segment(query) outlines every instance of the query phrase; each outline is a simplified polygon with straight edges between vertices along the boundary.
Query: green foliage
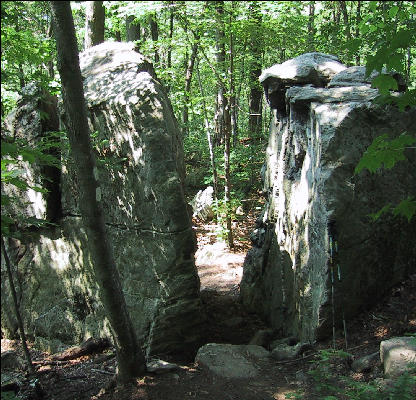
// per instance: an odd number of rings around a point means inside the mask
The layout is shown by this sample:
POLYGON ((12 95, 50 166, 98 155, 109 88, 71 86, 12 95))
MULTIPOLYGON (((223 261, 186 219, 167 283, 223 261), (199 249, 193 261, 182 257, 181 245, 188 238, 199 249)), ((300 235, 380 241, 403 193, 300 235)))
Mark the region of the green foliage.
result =
POLYGON ((11 236, 15 237, 19 237, 21 233, 12 228, 16 226, 22 227, 27 226, 33 226, 40 227, 49 223, 45 220, 18 214, 12 212, 14 205, 21 204, 21 193, 25 192, 30 189, 40 193, 48 192, 38 183, 32 183, 27 179, 25 163, 38 166, 51 166, 60 167, 60 161, 54 156, 49 154, 49 150, 61 145, 59 139, 63 132, 51 132, 49 137, 42 140, 36 148, 30 147, 25 141, 21 140, 1 139, 1 182, 2 188, 9 188, 1 196, 2 211, 1 216, 1 231, 3 236, 7 237, 11 236))
MULTIPOLYGON (((339 372, 341 366, 351 355, 343 351, 327 350, 320 351, 317 359, 312 362, 313 367, 308 373, 312 378, 314 390, 314 394, 317 399, 328 400, 337 400, 341 399, 356 400, 412 400, 416 387, 416 369, 412 366, 404 373, 398 377, 392 385, 383 388, 375 381, 364 382, 355 380, 352 376, 344 375, 339 372)), ((286 399, 300 399, 305 398, 300 390, 286 395, 286 399)))
POLYGON ((14 391, 7 391, 3 392, 2 390, 1 395, 1 400, 20 400, 18 399, 20 398, 15 395, 14 391))
MULTIPOLYGON (((355 169, 355 174, 359 174, 362 170, 367 169, 373 174, 383 167, 389 169, 393 168, 397 162, 407 160, 404 153, 406 149, 413 146, 416 142, 416 137, 409 135, 404 132, 398 137, 390 140, 387 134, 382 135, 374 139, 373 143, 367 149, 355 169)), ((406 217, 409 223, 416 212, 416 204, 415 197, 411 195, 407 198, 403 200, 394 208, 391 203, 387 204, 378 211, 369 215, 373 222, 377 220, 384 214, 390 211, 396 216, 401 216, 406 217)))
POLYGON ((399 161, 407 160, 404 154, 404 150, 416 142, 416 137, 409 135, 404 131, 399 137, 389 140, 389 136, 385 134, 377 137, 365 152, 355 169, 356 175, 366 168, 373 173, 375 172, 384 165, 384 168, 391 169, 399 161))
POLYGON ((1 1, 1 40, 2 44, 1 61, 2 107, 2 117, 8 114, 14 105, 10 100, 20 92, 25 84, 35 81, 53 93, 59 85, 48 69, 48 63, 52 63, 54 56, 54 48, 52 39, 48 35, 50 24, 49 2, 25 1, 1 1), (3 92, 7 95, 7 101, 3 104, 3 92))

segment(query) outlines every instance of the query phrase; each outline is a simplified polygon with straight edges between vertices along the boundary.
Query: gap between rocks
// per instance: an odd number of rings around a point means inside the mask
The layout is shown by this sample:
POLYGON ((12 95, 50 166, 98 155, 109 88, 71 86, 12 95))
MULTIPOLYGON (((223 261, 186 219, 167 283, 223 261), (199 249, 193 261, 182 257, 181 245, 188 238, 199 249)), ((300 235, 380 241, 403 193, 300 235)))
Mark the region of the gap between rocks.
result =
POLYGON ((225 243, 218 238, 216 233, 218 226, 214 221, 204 222, 194 218, 193 225, 197 237, 198 249, 195 255, 195 260, 201 284, 201 297, 207 317, 206 343, 248 344, 255 333, 265 327, 263 322, 254 314, 247 312, 239 302, 240 284, 243 273, 243 263, 251 242, 249 236, 254 227, 257 210, 253 209, 233 223, 235 246, 232 250, 228 249, 225 243))

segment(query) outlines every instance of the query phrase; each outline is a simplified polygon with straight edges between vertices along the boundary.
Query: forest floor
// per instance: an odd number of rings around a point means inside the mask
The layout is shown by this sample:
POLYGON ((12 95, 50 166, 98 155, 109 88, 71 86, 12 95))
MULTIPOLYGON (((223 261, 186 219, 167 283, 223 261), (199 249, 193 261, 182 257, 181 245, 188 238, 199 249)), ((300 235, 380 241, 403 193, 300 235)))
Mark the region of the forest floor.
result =
MULTIPOLYGON (((17 398, 59 400, 182 400, 191 399, 214 400, 282 400, 287 398, 308 399, 324 399, 310 373, 319 358, 319 350, 332 348, 332 338, 317 344, 314 349, 299 359, 279 362, 271 360, 258 377, 249 379, 229 379, 218 377, 200 368, 195 363, 179 363, 176 371, 162 374, 148 373, 131 386, 115 386, 113 379, 116 364, 113 348, 102 353, 85 356, 66 362, 49 363, 50 355, 31 348, 32 357, 37 363, 37 380, 24 380, 17 398)), ((250 243, 249 238, 255 219, 253 211, 244 222, 237 222, 235 228, 235 249, 229 252, 216 237, 214 224, 194 222, 199 248, 196 258, 201 282, 201 295, 208 317, 207 343, 247 344, 257 330, 264 328, 262 322, 254 315, 248 314, 238 302, 239 286, 242 274, 242 265, 250 243)), ((355 358, 379 351, 379 341, 416 331, 416 274, 393 289, 378 306, 360 315, 348 323, 348 350, 355 358)), ((336 386, 344 376, 355 382, 367 382, 383 376, 380 367, 368 373, 353 373, 346 361, 336 357, 328 365, 336 386)), ((1 339, 2 350, 14 349, 20 352, 20 347, 16 341, 1 339)), ((336 348, 341 350, 344 345, 342 332, 337 332, 336 348)), ((8 397, 2 392, 2 400, 16 397, 8 397)))

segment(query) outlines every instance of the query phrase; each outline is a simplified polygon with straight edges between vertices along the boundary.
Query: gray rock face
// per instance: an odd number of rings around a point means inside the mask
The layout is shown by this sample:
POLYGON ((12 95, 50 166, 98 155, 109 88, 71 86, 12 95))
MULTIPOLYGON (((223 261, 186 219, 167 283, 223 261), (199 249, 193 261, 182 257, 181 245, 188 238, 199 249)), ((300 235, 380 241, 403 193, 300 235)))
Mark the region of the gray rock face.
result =
POLYGON ((248 378, 258 376, 260 369, 258 362, 262 360, 267 360, 269 356, 269 352, 260 346, 252 345, 241 345, 221 344, 209 343, 199 349, 195 361, 202 367, 206 368, 215 374, 222 377, 229 378, 248 378))
MULTIPOLYGON (((366 78, 366 67, 362 66, 353 66, 341 71, 332 77, 328 84, 328 88, 334 87, 357 86, 361 86, 366 85, 370 87, 373 79, 380 74, 376 71, 374 71, 366 78)), ((398 84, 398 90, 402 91, 406 90, 406 83, 403 77, 399 73, 393 72, 389 72, 388 74, 392 76, 396 80, 398 84)), ((387 73, 387 71, 383 69, 383 74, 387 73)))
POLYGON ((293 85, 306 84, 311 84, 317 87, 324 87, 333 76, 347 67, 339 62, 338 58, 334 56, 321 53, 314 52, 304 54, 280 64, 276 64, 264 71, 259 78, 264 87, 266 98, 272 108, 277 110, 281 113, 286 114, 286 110, 284 101, 286 90, 293 85))
POLYGON ((399 376, 409 368, 411 363, 416 364, 416 338, 412 337, 397 337, 381 342, 380 345, 380 359, 384 366, 384 373, 386 378, 395 378, 399 376))
POLYGON ((285 78, 270 74, 263 82, 273 113, 264 172, 264 191, 267 195, 267 201, 251 237, 253 245, 246 258, 241 286, 241 300, 251 311, 260 313, 273 328, 280 330, 282 336, 295 336, 302 342, 311 342, 330 333, 331 309, 331 281, 334 276, 335 318, 337 325, 342 326, 343 311, 347 321, 361 309, 375 303, 388 288, 406 277, 416 263, 416 247, 409 244, 416 242, 416 225, 388 214, 376 223, 371 223, 367 216, 389 203, 396 204, 408 197, 410 189, 416 187, 416 169, 412 167, 416 160, 414 152, 405 153, 411 163, 401 162, 392 169, 370 174, 367 170, 355 176, 354 170, 361 156, 375 137, 385 133, 397 135, 404 131, 415 132, 416 108, 400 113, 397 108, 372 104, 377 91, 365 85, 327 88, 314 86, 300 79, 287 88, 285 78), (276 104, 270 87, 279 88, 283 103, 276 104))
MULTIPOLYGON (((98 175, 108 231, 122 279, 124 293, 137 335, 144 345, 148 354, 164 354, 196 351, 200 344, 203 319, 199 294, 199 280, 194 262, 195 240, 184 197, 182 184, 184 175, 181 139, 170 103, 148 62, 139 53, 135 52, 133 43, 105 43, 90 49, 80 56, 92 141, 98 161, 98 175)), ((16 244, 17 251, 24 254, 19 263, 19 269, 29 277, 24 283, 23 309, 27 311, 28 331, 47 338, 58 338, 66 343, 79 342, 90 336, 96 337, 110 334, 93 275, 88 250, 88 239, 82 227, 78 204, 78 188, 71 159, 62 166, 61 190, 62 216, 57 229, 40 233, 34 241, 16 244)), ((14 123, 18 125, 20 120, 16 118, 14 123)))

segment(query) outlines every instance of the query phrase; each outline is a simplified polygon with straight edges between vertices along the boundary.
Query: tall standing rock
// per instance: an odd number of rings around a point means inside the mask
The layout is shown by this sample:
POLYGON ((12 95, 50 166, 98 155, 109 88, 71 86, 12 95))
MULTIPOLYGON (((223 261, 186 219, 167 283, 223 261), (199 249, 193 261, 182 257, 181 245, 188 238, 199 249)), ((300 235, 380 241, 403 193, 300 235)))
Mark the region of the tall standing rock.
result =
MULTIPOLYGON (((115 43, 98 44, 79 55, 93 143, 98 161, 97 173, 100 184, 106 223, 121 277, 126 300, 138 338, 145 345, 147 354, 169 354, 196 351, 201 342, 203 323, 199 293, 199 280, 194 261, 196 243, 183 191, 184 170, 181 138, 170 103, 150 64, 134 48, 134 43, 115 43)), ((71 159, 62 166, 61 188, 62 198, 62 218, 55 236, 43 233, 30 245, 31 251, 27 252, 25 264, 31 275, 23 301, 28 312, 31 327, 38 335, 50 338, 57 337, 64 341, 72 342, 108 333, 108 328, 93 275, 86 244, 88 239, 82 227, 78 201, 78 188, 71 159)))
POLYGON ((415 132, 416 111, 414 107, 401 114, 394 106, 376 105, 371 101, 377 96, 377 90, 372 89, 362 73, 362 83, 357 73, 357 68, 347 69, 335 57, 317 53, 308 53, 264 71, 260 79, 273 114, 264 172, 264 188, 267 195, 267 203, 252 235, 253 247, 246 257, 241 288, 241 299, 248 308, 261 313, 272 326, 280 329, 283 336, 296 335, 302 341, 314 341, 317 337, 328 334, 332 325, 332 277, 334 281, 334 318, 337 325, 341 325, 343 312, 347 319, 376 302, 393 285, 406 277, 416 266, 416 225, 388 214, 375 223, 371 223, 368 216, 388 203, 397 204, 409 195, 410 190, 416 187, 415 153, 410 150, 406 153, 409 162, 401 162, 390 170, 383 169, 374 174, 365 171, 355 176, 354 170, 361 156, 376 136, 386 133, 396 135, 402 132, 415 132))

